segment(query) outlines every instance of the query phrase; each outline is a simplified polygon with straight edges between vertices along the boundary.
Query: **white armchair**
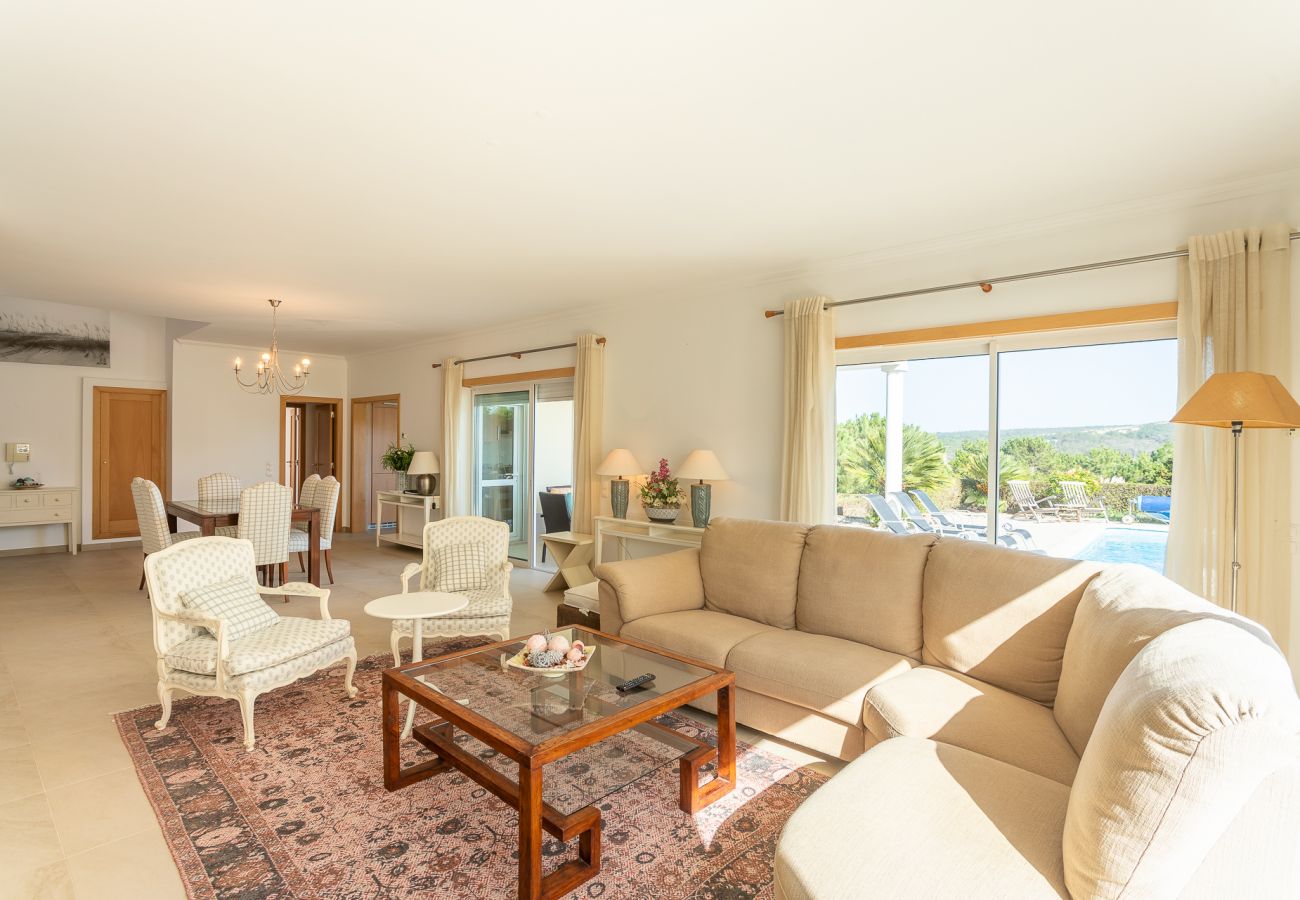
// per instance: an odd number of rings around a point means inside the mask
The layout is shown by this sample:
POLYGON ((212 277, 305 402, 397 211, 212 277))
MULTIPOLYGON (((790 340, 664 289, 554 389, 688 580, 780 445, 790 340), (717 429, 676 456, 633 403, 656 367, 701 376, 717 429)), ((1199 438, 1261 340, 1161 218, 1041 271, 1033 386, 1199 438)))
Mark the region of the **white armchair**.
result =
POLYGON ((357 694, 352 682, 358 656, 348 620, 330 618, 328 603, 330 590, 299 582, 266 589, 255 581, 253 544, 245 540, 216 536, 189 540, 148 556, 145 565, 153 616, 159 697, 163 712, 155 727, 165 729, 170 718, 172 690, 238 700, 241 708, 246 749, 254 748, 253 709, 258 695, 345 660, 344 688, 349 699, 357 694), (231 638, 232 621, 185 606, 182 594, 245 578, 253 591, 263 595, 318 596, 321 618, 279 617, 269 606, 259 614, 274 621, 238 638, 231 638))
MULTIPOLYGON (((455 517, 428 523, 423 530, 423 557, 421 563, 409 563, 401 573, 402 593, 409 592, 411 579, 419 574, 418 591, 441 591, 464 594, 469 600, 468 606, 457 615, 424 619, 423 636, 497 635, 503 640, 509 637, 512 602, 509 586, 512 564, 508 561, 509 527, 504 523, 481 517, 455 517), (439 571, 438 560, 442 550, 462 545, 476 545, 481 551, 485 567, 478 575, 480 587, 463 590, 449 590, 447 586, 448 573, 439 571)), ((413 632, 412 620, 394 620, 390 641, 395 662, 400 663, 400 643, 403 638, 411 639, 413 632)))

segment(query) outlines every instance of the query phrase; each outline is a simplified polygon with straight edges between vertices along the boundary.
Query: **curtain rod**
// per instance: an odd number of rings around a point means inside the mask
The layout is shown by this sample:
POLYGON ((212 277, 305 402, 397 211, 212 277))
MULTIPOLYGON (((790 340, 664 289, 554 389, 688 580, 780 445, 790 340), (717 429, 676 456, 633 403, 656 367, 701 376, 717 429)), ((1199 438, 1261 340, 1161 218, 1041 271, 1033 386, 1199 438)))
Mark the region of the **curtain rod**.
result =
MULTIPOLYGON (((974 287, 978 287, 988 294, 994 284, 1014 282, 1039 278, 1183 257, 1188 256, 1188 251, 1184 249, 1045 270, 963 282, 912 290, 896 292, 856 299, 828 302, 824 307, 828 309, 838 307, 938 293, 974 287)), ((784 315, 784 310, 768 310, 764 311, 765 318, 771 318, 784 315)), ((1300 239, 1300 232, 1291 232, 1289 236, 1292 241, 1300 239)))
MULTIPOLYGON (((562 344, 517 351, 508 352, 471 358, 455 360, 455 364, 460 364, 504 358, 508 357, 518 359, 527 354, 578 347, 577 342, 571 342, 562 344)), ((605 345, 607 340, 605 337, 598 337, 595 342, 599 345, 605 345)), ((441 368, 442 363, 433 363, 432 368, 441 368)))

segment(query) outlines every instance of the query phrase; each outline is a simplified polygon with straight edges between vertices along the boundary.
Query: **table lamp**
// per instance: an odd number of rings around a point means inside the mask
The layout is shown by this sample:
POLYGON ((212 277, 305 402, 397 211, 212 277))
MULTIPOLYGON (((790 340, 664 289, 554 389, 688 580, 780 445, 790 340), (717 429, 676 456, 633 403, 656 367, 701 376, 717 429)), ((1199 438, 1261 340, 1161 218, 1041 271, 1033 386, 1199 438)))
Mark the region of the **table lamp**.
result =
POLYGON ((626 518, 628 506, 629 483, 624 476, 643 475, 644 471, 628 449, 618 448, 611 451, 595 472, 599 475, 615 477, 610 484, 611 509, 616 518, 626 518))
POLYGON ((1300 407, 1277 378, 1272 375, 1250 372, 1212 374, 1172 418, 1170 422, 1233 429, 1233 515, 1232 520, 1231 611, 1237 612, 1238 577, 1241 566, 1238 556, 1239 499, 1240 489, 1240 439, 1244 428, 1279 428, 1294 429, 1300 426, 1300 407))
POLYGON ((693 525, 697 528, 703 528, 707 526, 710 517, 711 497, 711 485, 704 482, 727 480, 729 477, 712 451, 696 449, 691 452, 677 471, 677 477, 698 482, 690 486, 690 497, 693 525))
POLYGON ((424 496, 429 496, 434 493, 436 482, 435 476, 440 472, 440 466, 438 458, 433 451, 415 451, 407 470, 407 476, 416 475, 416 492, 424 496))

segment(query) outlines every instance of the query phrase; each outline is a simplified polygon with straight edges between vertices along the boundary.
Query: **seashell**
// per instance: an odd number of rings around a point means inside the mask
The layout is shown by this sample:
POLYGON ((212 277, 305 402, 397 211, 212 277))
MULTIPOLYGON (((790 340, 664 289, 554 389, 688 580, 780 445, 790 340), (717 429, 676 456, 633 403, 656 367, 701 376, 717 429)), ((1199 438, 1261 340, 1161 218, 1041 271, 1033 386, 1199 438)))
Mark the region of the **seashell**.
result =
POLYGON ((581 663, 585 657, 581 648, 577 647, 571 647, 566 656, 567 661, 574 664, 581 663))
POLYGON ((575 648, 581 650, 585 650, 585 643, 580 640, 576 640, 571 643, 571 648, 575 648))
POLYGON ((550 635, 550 638, 546 645, 546 649, 564 654, 570 649, 570 642, 566 636, 558 634, 550 635))
POLYGON ((547 649, 547 638, 541 634, 536 634, 526 639, 524 648, 526 652, 530 653, 547 649))

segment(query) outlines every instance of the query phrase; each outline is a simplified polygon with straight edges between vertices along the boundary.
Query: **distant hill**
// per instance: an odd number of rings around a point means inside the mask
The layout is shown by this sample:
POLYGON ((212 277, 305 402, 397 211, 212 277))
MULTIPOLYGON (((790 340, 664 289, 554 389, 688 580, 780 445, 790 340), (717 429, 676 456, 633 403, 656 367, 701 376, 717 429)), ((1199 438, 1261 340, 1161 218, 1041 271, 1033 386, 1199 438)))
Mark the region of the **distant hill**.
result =
MULTIPOLYGON (((1057 450, 1064 453, 1085 453, 1093 447, 1109 447, 1131 455, 1149 452, 1172 440, 1172 425, 1166 421, 1143 424, 1046 428, 1005 429, 1001 432, 1002 440, 1022 436, 1038 436, 1050 441, 1057 450)), ((987 439, 987 431, 962 431, 958 432, 940 432, 936 435, 942 443, 949 458, 965 439, 987 439)))

